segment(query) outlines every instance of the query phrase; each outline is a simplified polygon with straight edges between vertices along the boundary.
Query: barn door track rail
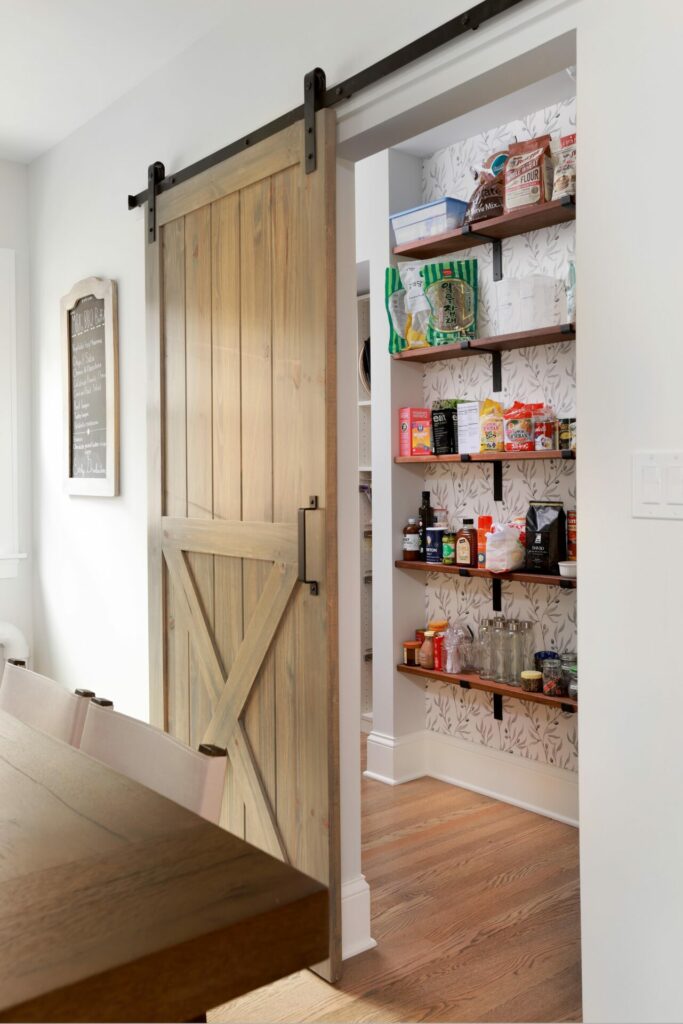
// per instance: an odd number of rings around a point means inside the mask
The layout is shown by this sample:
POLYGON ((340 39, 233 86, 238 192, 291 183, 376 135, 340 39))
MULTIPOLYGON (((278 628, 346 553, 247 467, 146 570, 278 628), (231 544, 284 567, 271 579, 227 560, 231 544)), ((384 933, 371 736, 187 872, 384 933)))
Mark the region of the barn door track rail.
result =
POLYGON ((132 210, 148 202, 147 221, 147 237, 150 244, 156 240, 156 202, 158 195, 169 190, 303 119, 304 123, 304 163, 307 174, 315 171, 317 162, 315 116, 317 110, 333 107, 463 35, 525 1, 521 0, 483 0, 461 14, 390 54, 335 86, 327 88, 325 74, 320 68, 313 69, 304 77, 304 102, 276 119, 179 171, 167 175, 163 163, 156 161, 148 167, 147 188, 137 194, 128 196, 128 208, 132 210))

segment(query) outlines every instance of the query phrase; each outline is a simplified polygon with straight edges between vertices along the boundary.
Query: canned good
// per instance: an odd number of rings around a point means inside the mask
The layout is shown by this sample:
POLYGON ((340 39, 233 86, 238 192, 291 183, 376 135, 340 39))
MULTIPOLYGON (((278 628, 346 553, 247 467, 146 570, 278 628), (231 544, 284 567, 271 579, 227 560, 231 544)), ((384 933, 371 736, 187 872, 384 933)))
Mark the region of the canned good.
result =
POLYGON ((418 666, 418 654, 422 641, 403 641, 403 665, 418 666))
POLYGON ((441 671, 444 669, 444 637, 442 634, 434 635, 433 643, 434 653, 434 670, 441 671))
POLYGON ((434 564, 441 564, 443 555, 443 538, 446 528, 442 526, 430 526, 426 528, 426 562, 434 564))
POLYGON ((559 421, 559 450, 576 451, 576 418, 564 418, 559 421))

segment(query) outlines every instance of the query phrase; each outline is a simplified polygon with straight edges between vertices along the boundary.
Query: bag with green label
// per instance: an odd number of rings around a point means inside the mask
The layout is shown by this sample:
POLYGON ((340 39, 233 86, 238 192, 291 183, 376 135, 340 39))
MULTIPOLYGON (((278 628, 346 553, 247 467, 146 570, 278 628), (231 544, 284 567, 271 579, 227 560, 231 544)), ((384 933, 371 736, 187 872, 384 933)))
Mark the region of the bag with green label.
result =
POLYGON ((477 318, 478 280, 477 259, 426 264, 421 269, 425 292, 430 308, 427 330, 427 340, 430 345, 441 345, 469 341, 476 336, 477 318))
POLYGON ((406 303, 406 291, 399 272, 397 268, 387 267, 385 274, 385 304, 390 324, 389 352, 394 355, 406 349, 427 347, 426 328, 427 314, 423 312, 412 312, 408 310, 406 303))

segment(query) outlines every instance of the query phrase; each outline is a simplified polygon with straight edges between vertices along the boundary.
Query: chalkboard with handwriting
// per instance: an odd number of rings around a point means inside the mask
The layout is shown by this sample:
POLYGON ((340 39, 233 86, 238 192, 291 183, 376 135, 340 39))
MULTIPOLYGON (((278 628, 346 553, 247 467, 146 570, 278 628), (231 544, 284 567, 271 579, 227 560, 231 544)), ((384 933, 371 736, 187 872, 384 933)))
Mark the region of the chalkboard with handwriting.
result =
POLYGON ((65 340, 67 485, 68 493, 113 496, 118 493, 118 380, 115 282, 91 278, 78 284, 62 302, 63 335, 65 340))

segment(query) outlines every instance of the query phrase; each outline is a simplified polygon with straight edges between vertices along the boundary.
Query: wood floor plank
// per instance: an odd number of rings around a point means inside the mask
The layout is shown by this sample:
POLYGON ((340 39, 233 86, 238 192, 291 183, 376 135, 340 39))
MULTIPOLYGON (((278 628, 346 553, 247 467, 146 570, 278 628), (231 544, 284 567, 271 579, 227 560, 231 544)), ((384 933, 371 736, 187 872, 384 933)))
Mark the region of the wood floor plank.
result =
POLYGON ((227 1022, 288 1022, 469 1021, 581 1021, 578 831, 569 826, 429 778, 394 787, 363 779, 363 868, 372 890, 373 932, 379 947, 346 962, 341 982, 333 987, 305 971, 222 1006, 208 1015, 212 1024, 227 1022))

